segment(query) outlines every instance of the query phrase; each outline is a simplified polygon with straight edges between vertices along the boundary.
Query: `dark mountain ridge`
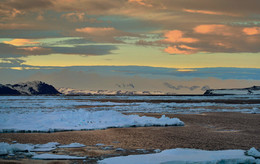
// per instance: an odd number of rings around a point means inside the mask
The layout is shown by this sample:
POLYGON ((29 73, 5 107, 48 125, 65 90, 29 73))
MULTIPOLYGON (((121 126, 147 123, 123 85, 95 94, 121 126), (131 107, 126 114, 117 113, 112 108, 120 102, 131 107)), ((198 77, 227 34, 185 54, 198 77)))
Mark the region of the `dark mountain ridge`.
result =
POLYGON ((41 81, 32 81, 30 82, 21 83, 15 84, 14 85, 8 84, 4 85, 0 84, 0 95, 56 95, 60 94, 53 86, 48 84, 41 81))

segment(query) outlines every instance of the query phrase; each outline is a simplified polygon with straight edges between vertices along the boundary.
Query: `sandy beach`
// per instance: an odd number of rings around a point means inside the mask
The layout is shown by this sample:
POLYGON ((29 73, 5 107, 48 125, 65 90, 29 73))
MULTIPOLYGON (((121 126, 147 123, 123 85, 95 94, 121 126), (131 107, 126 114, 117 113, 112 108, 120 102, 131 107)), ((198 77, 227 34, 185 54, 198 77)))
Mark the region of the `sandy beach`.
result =
MULTIPOLYGON (((69 144, 75 142, 87 145, 85 148, 71 148, 67 154, 74 155, 83 155, 95 158, 99 158, 118 155, 118 152, 110 150, 103 150, 95 144, 101 143, 105 146, 111 145, 114 148, 122 148, 128 150, 123 153, 119 153, 120 155, 137 154, 137 152, 130 153, 132 152, 129 150, 143 149, 147 150, 149 154, 149 150, 160 149, 162 150, 176 148, 190 148, 208 150, 242 149, 247 150, 251 148, 251 147, 260 148, 260 114, 251 114, 228 112, 221 113, 184 114, 167 114, 168 117, 176 117, 185 122, 185 126, 181 127, 144 127, 122 128, 113 128, 104 130, 82 131, 59 132, 55 133, 0 133, 0 142, 9 142, 16 141, 19 143, 43 144, 49 142, 58 142, 62 144, 69 144)), ((141 115, 160 117, 162 114, 148 113, 137 113, 141 115)), ((20 161, 24 163, 31 162, 27 159, 20 161)), ((9 160, 1 160, 0 162, 13 162, 9 160)), ((58 161, 61 162, 70 162, 68 161, 58 161)))

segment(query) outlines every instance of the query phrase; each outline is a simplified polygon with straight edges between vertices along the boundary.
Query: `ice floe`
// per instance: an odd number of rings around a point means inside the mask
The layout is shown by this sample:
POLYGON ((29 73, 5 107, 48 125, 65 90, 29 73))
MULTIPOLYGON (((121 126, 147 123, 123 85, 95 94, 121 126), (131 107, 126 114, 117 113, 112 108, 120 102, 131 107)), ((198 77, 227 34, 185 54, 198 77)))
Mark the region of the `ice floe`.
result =
POLYGON ((119 112, 115 111, 100 111, 92 112, 81 109, 80 110, 68 111, 55 111, 46 113, 41 111, 35 112, 25 113, 21 113, 17 114, 15 111, 7 113, 0 113, 0 132, 54 132, 58 131, 79 130, 90 130, 112 128, 127 127, 138 126, 136 127, 147 126, 182 126, 185 124, 177 118, 173 118, 165 117, 164 115, 160 118, 149 117, 145 116, 131 115, 125 115, 119 112))
POLYGON ((85 147, 86 145, 78 143, 70 143, 72 144, 57 146, 60 148, 74 148, 85 147))
POLYGON ((251 149, 247 151, 247 155, 252 156, 258 158, 260 158, 260 152, 256 149, 254 147, 252 148, 251 149))
POLYGON ((88 157, 80 157, 76 156, 62 155, 51 154, 45 153, 47 154, 43 154, 35 155, 31 158, 33 159, 37 159, 48 160, 56 160, 54 159, 58 160, 56 159, 61 160, 83 160, 87 158, 88 157))
POLYGON ((114 164, 118 163, 131 164, 133 163, 138 164, 157 164, 161 163, 168 164, 189 164, 194 163, 205 164, 209 164, 224 163, 222 164, 231 163, 255 163, 258 161, 254 158, 249 156, 244 155, 245 150, 227 150, 215 151, 211 151, 192 149, 184 149, 179 148, 175 149, 171 149, 162 151, 163 152, 153 154, 137 155, 122 156, 118 157, 107 158, 98 162, 101 164, 114 164))

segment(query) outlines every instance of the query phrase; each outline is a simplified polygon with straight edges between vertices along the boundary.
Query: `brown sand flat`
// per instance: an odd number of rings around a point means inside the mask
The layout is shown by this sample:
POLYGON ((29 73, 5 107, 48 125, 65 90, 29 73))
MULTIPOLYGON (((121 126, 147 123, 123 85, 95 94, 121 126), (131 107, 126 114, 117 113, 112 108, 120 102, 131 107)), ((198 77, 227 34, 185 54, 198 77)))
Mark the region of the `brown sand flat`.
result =
MULTIPOLYGON (((252 148, 250 147, 260 148, 260 114, 230 113, 205 113, 201 114, 165 114, 169 117, 176 117, 185 122, 185 127, 148 127, 126 128, 116 128, 103 130, 83 131, 60 132, 54 133, 0 133, 0 142, 7 142, 16 141, 19 143, 24 143, 43 144, 49 142, 58 142, 62 144, 69 144, 75 142, 87 145, 92 146, 98 143, 102 143, 106 145, 112 145, 116 148, 133 149, 162 149, 160 150, 176 148, 191 148, 209 150, 240 149, 246 150, 252 148)), ((72 156, 73 152, 78 151, 80 155, 99 156, 107 153, 97 150, 84 148, 80 148, 83 150, 72 150, 72 156)), ((147 113, 138 113, 139 115, 143 115, 157 117, 161 117, 161 114, 147 113)))
MULTIPOLYGON (((186 123, 184 127, 148 127, 126 128, 116 128, 103 130, 83 131, 60 132, 54 133, 0 133, 0 142, 7 142, 16 141, 20 143, 26 143, 41 144, 49 142, 58 142, 62 144, 69 144, 75 142, 81 143, 87 145, 94 145, 98 143, 103 143, 107 145, 114 145, 115 147, 119 147, 127 149, 131 149, 142 148, 147 149, 152 148, 156 149, 183 148, 193 148, 210 150, 233 149, 247 149, 253 146, 260 149, 260 114, 228 113, 205 113, 203 114, 192 115, 186 114, 168 114, 165 116, 179 118, 186 123), (114 141, 118 141, 120 143, 114 143, 114 141)), ((140 115, 159 117, 162 115, 160 114, 147 114, 141 113, 140 115)))

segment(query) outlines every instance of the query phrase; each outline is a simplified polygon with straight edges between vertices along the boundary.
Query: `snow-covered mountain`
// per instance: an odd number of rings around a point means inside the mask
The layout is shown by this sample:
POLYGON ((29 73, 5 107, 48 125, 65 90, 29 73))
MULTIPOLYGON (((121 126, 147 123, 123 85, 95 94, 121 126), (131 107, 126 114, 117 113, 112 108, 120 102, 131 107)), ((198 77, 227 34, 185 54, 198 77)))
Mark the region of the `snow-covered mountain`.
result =
POLYGON ((83 90, 68 88, 59 88, 58 91, 63 94, 66 95, 166 95, 171 93, 166 93, 159 91, 131 91, 113 90, 83 90))
POLYGON ((21 95, 19 94, 21 93, 16 90, 4 85, 0 84, 0 95, 21 95))
POLYGON ((53 86, 40 81, 32 81, 30 82, 20 83, 12 85, 10 84, 4 85, 0 85, 0 95, 56 95, 60 93, 53 87, 53 86))
POLYGON ((260 94, 260 86, 252 86, 254 87, 247 88, 243 88, 227 89, 213 89, 205 90, 207 91, 203 94, 205 95, 246 95, 244 94, 251 95, 260 94))

